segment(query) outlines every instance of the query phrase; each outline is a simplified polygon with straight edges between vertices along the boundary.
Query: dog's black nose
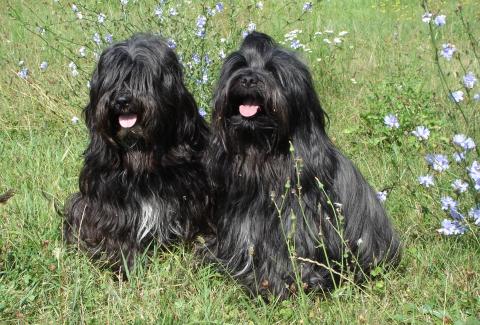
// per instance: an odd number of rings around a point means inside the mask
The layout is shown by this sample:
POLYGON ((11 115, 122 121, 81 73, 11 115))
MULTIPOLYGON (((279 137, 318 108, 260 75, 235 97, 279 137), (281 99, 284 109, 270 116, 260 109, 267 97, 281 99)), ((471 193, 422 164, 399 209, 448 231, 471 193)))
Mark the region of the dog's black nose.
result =
POLYGON ((240 82, 242 86, 248 88, 256 86, 258 82, 258 78, 254 76, 243 76, 240 82))
POLYGON ((120 96, 115 99, 115 105, 119 107, 120 108, 127 107, 130 102, 130 98, 127 96, 120 96))

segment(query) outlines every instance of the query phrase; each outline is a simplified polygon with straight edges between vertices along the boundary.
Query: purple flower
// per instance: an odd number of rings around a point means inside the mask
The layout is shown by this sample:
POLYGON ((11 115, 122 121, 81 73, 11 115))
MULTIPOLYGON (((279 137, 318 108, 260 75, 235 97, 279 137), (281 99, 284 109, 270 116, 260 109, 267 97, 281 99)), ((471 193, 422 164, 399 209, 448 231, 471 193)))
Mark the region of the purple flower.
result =
POLYGON ((197 21, 196 24, 197 28, 201 28, 205 27, 207 20, 208 19, 204 16, 202 15, 197 17, 197 21))
POLYGON ((250 33, 256 30, 256 24, 254 22, 250 22, 247 27, 247 31, 250 33))
POLYGON ((106 34, 104 37, 105 41, 110 44, 111 43, 113 42, 113 35, 109 34, 106 34))
POLYGON ((102 13, 100 13, 99 15, 98 13, 97 20, 99 24, 104 24, 106 17, 106 15, 102 13))
POLYGON ((475 148, 476 146, 472 138, 468 138, 463 134, 455 134, 453 138, 453 143, 458 146, 459 146, 465 150, 470 150, 475 148))
POLYGON ((433 169, 437 171, 442 172, 449 168, 449 163, 447 157, 441 154, 427 154, 425 158, 427 162, 433 169))
POLYGON ((440 234, 447 235, 455 235, 464 234, 466 230, 466 227, 462 226, 457 220, 453 221, 446 219, 445 218, 442 222, 442 228, 441 228, 437 230, 440 234))
POLYGON ((194 63, 195 64, 199 64, 201 62, 201 58, 200 58, 199 54, 195 53, 192 56, 192 60, 194 63))
POLYGON ((162 19, 163 15, 163 9, 160 7, 156 7, 154 11, 154 14, 158 19, 162 19))
POLYGON ((474 100, 478 102, 480 101, 480 93, 476 93, 473 97, 474 100))
POLYGON ((92 38, 93 42, 97 44, 98 45, 100 45, 101 41, 101 37, 100 37, 99 33, 95 33, 92 38))
POLYGON ((197 30, 195 34, 197 36, 201 38, 204 38, 206 34, 206 32, 204 28, 201 28, 197 30))
POLYGON ((468 187, 468 183, 465 182, 459 179, 457 179, 451 184, 454 190, 459 193, 463 193, 467 191, 468 187))
POLYGON ((25 67, 21 69, 17 74, 17 76, 23 79, 27 79, 29 72, 28 68, 25 67))
POLYGON ((450 98, 455 102, 458 103, 464 100, 464 95, 463 91, 459 90, 457 91, 455 91, 450 94, 450 98))
POLYGON ((120 0, 120 2, 122 6, 126 6, 127 5, 129 0, 120 0))
POLYGON ((443 57, 449 61, 450 61, 452 57, 456 51, 456 49, 454 45, 449 43, 446 43, 442 45, 442 50, 440 53, 443 57))
POLYGON ((474 161, 471 166, 471 167, 467 169, 469 173, 469 176, 475 181, 480 180, 480 164, 478 161, 474 161))
POLYGON ((447 211, 451 209, 456 209, 458 203, 449 196, 446 196, 441 198, 441 209, 447 211))
POLYGON ((464 86, 467 88, 472 89, 475 85, 477 81, 477 79, 473 73, 472 72, 468 72, 463 78, 464 86))
POLYGON ((422 185, 428 188, 429 187, 434 185, 434 180, 432 175, 427 175, 429 174, 422 176, 417 177, 419 182, 421 186, 422 185))
POLYGON ((78 7, 74 4, 71 5, 71 10, 75 13, 79 12, 78 11, 78 7))
POLYGON ((453 159, 458 163, 459 163, 464 160, 465 160, 465 152, 455 152, 453 155, 453 159))
POLYGON ((387 198, 387 193, 388 195, 387 191, 380 191, 376 193, 377 197, 380 202, 385 202, 387 198))
POLYGON ((474 221, 475 225, 480 226, 480 206, 476 206, 478 207, 473 208, 469 211, 469 215, 474 221))
POLYGON ((300 41, 299 41, 295 39, 293 40, 292 41, 290 45, 291 48, 296 49, 300 48, 301 46, 301 45, 300 41))
POLYGON ((313 11, 312 10, 313 5, 312 2, 305 2, 303 6, 303 11, 306 12, 308 11, 309 12, 313 11))
POLYGON ((439 15, 435 17, 434 21, 435 25, 440 26, 438 27, 443 26, 446 24, 446 16, 444 15, 439 15))
POLYGON ((178 15, 178 12, 176 8, 170 8, 169 10, 169 14, 170 16, 174 16, 178 15))
POLYGON ((224 9, 224 4, 222 2, 218 2, 215 6, 216 11, 218 12, 222 12, 224 9))
POLYGON ((384 117, 384 124, 389 128, 399 128, 400 126, 397 116, 393 114, 390 114, 384 117))
POLYGON ((43 63, 42 61, 39 67, 42 72, 46 71, 46 70, 48 67, 48 63, 47 61, 43 61, 43 63))
POLYGON ((423 14, 422 17, 422 21, 425 23, 429 23, 431 20, 432 14, 428 12, 427 12, 423 14))
POLYGON ((453 209, 450 209, 450 215, 453 219, 461 221, 462 220, 464 220, 464 216, 455 209, 451 208, 453 209))
POLYGON ((169 48, 174 49, 175 49, 177 45, 175 41, 176 40, 174 40, 171 38, 170 37, 167 41, 167 44, 169 48))
POLYGON ((418 126, 413 132, 412 130, 412 134, 418 138, 420 140, 427 140, 429 137, 430 133, 429 129, 424 126, 418 126))
POLYGON ((204 117, 208 114, 207 113, 203 107, 200 107, 199 110, 199 114, 203 117, 204 117))

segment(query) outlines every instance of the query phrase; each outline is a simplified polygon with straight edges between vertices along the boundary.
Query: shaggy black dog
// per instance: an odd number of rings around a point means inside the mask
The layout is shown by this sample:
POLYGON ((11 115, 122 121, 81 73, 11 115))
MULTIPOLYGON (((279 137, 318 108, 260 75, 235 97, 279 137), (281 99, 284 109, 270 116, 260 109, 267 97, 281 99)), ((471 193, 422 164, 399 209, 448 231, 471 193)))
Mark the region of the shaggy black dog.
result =
POLYGON ((245 286, 252 294, 269 295, 285 298, 300 288, 305 290, 328 291, 353 274, 352 281, 361 281, 369 275, 371 269, 380 263, 398 261, 399 241, 375 193, 352 163, 335 148, 325 131, 325 114, 320 105, 308 68, 292 53, 277 46, 268 35, 255 32, 246 37, 240 49, 228 56, 224 63, 215 96, 212 123, 212 139, 208 153, 208 169, 215 187, 214 222, 218 228, 216 238, 206 242, 207 259, 214 261, 245 286))
POLYGON ((91 141, 84 155, 84 165, 81 171, 79 181, 80 192, 73 195, 66 205, 64 232, 67 242, 76 243, 92 255, 108 261, 114 269, 133 266, 135 255, 143 252, 152 241, 164 246, 178 240, 189 239, 207 228, 209 213, 209 187, 202 157, 209 133, 206 124, 199 114, 194 99, 184 86, 181 67, 175 54, 161 38, 143 34, 113 45, 103 52, 91 80, 90 101, 84 111, 91 141))

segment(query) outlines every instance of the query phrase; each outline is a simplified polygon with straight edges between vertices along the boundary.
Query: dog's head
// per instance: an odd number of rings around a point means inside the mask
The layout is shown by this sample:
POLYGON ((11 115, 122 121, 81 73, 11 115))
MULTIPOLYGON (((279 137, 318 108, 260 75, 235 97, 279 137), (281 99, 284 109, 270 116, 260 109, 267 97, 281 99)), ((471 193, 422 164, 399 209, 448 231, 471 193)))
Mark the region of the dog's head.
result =
POLYGON ((214 131, 217 131, 228 150, 229 144, 260 146, 269 151, 274 150, 280 146, 288 145, 288 141, 299 125, 306 127, 311 123, 310 119, 316 120, 316 124, 323 129, 324 125, 324 113, 321 108, 313 86, 311 75, 307 67, 291 52, 277 46, 272 38, 262 33, 254 32, 246 37, 239 50, 229 55, 224 63, 215 96, 213 119, 214 131))
POLYGON ((163 39, 151 35, 141 34, 124 41, 116 43, 103 51, 91 81, 90 101, 85 110, 85 116, 87 125, 92 134, 100 134, 108 144, 129 149, 130 148, 150 146, 158 144, 167 145, 175 139, 175 130, 179 121, 183 120, 185 113, 193 118, 196 106, 192 97, 184 87, 181 67, 175 54, 163 39))

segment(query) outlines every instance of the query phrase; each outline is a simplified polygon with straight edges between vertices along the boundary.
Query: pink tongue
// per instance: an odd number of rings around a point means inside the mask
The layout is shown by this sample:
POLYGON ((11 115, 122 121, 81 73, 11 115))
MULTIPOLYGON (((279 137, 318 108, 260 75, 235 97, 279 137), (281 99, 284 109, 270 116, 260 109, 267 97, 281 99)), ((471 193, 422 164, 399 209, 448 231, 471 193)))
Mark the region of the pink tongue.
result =
POLYGON ((259 108, 259 106, 257 105, 240 105, 239 107, 239 111, 241 115, 245 117, 249 117, 253 116, 258 112, 259 108))
POLYGON ((126 115, 121 115, 118 117, 119 123, 123 128, 129 128, 134 126, 137 120, 137 115, 135 114, 124 114, 126 115))

